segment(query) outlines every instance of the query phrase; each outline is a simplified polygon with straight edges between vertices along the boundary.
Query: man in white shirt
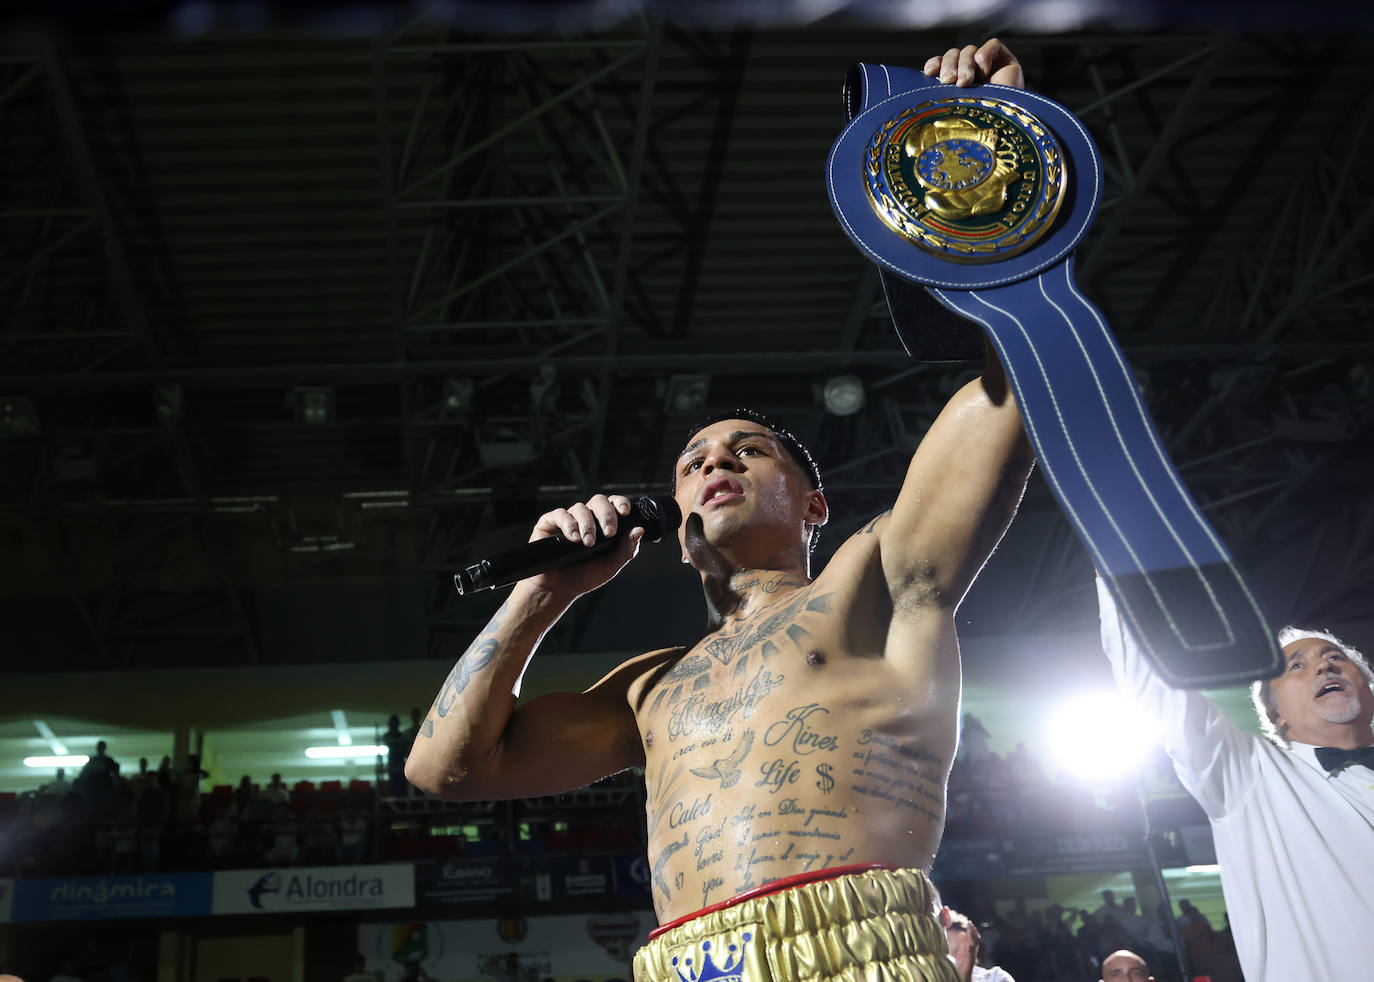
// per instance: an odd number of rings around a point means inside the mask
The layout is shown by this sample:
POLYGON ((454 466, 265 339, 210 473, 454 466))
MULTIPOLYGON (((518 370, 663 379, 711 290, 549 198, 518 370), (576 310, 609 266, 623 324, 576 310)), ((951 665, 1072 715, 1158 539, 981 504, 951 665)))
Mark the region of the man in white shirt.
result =
POLYGON ((1240 962, 1248 982, 1347 978, 1351 966, 1374 964, 1374 891, 1369 884, 1374 833, 1374 675, 1359 652, 1324 632, 1286 628, 1278 635, 1286 660, 1282 674, 1253 686, 1254 700, 1269 741, 1243 731, 1200 693, 1169 688, 1156 675, 1121 618, 1105 585, 1098 581, 1103 646, 1121 691, 1153 718, 1182 783, 1204 809, 1211 822, 1223 888, 1240 962))
POLYGON ((1103 960, 1101 982, 1155 982, 1154 977, 1150 975, 1148 966, 1145 960, 1133 952, 1125 949, 1121 949, 1112 953, 1103 960))
POLYGON ((1105 888, 1101 893, 1103 904, 1092 913, 1092 917, 1100 923, 1103 919, 1104 915, 1111 918, 1121 926, 1120 916, 1122 912, 1121 906, 1116 903, 1114 891, 1105 888))
POLYGON ((1117 920, 1121 927, 1132 940, 1134 949, 1164 953, 1172 950, 1172 943, 1161 924, 1138 912, 1136 898, 1128 897, 1122 900, 1117 920))

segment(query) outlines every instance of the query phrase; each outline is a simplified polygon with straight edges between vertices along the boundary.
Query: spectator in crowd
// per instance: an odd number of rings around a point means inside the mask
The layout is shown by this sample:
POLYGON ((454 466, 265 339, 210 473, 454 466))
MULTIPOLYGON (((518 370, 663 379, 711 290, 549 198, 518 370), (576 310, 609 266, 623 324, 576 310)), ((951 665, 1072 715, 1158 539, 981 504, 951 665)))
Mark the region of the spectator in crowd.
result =
POLYGON ((1120 904, 1120 911, 1115 915, 1118 923, 1135 944, 1135 950, 1139 950, 1141 946, 1145 945, 1148 928, 1148 921, 1137 912, 1137 906, 1135 897, 1125 897, 1120 904))
POLYGON ((185 768, 178 774, 177 785, 177 802, 178 820, 183 821, 192 821, 199 816, 201 804, 200 782, 210 774, 201 767, 200 755, 189 754, 185 768))
POLYGON ((270 819, 265 828, 266 838, 270 841, 264 856, 266 862, 272 866, 290 866, 298 860, 298 823, 287 804, 275 804, 270 819))
POLYGON ((420 728, 422 724, 423 716, 420 710, 416 708, 412 708, 410 712, 411 724, 404 733, 408 745, 407 754, 409 745, 413 745, 419 734, 420 728))
POLYGON ((1105 916, 1111 918, 1118 926, 1122 926, 1122 908, 1116 901, 1114 891, 1105 888, 1101 893, 1102 904, 1092 915, 1100 924, 1105 916))
POLYGON ((322 813, 318 805, 312 805, 305 819, 300 833, 301 861, 304 865, 327 865, 335 861, 339 842, 338 833, 332 821, 322 813))
POLYGON ((112 817, 100 831, 105 838, 109 872, 117 874, 137 873, 139 864, 135 803, 131 782, 121 779, 116 791, 112 817))
MULTIPOLYGON (((135 795, 133 820, 136 831, 141 870, 146 873, 159 871, 161 862, 161 841, 165 827, 170 818, 175 784, 169 780, 165 781, 160 767, 135 795)), ((170 779, 170 759, 163 757, 164 762, 168 768, 167 774, 170 779)))
POLYGON ((990 753, 989 744, 990 734, 982 722, 971 713, 965 713, 963 717, 960 745, 957 754, 967 762, 975 763, 987 757, 990 753))
POLYGON ((944 926, 949 950, 949 957, 955 967, 961 982, 1015 982, 1014 978, 1006 971, 998 966, 984 967, 979 964, 981 949, 981 939, 978 927, 964 914, 946 907, 942 911, 940 920, 944 926))
POLYGON ((36 790, 39 795, 62 796, 73 790, 75 786, 73 782, 65 779, 65 768, 57 768, 54 780, 45 783, 36 790))
POLYGON ((159 788, 169 796, 168 800, 170 801, 178 779, 173 769, 170 756, 163 755, 155 776, 159 788))
POLYGON ((1154 982, 1154 978, 1150 973, 1147 962, 1139 955, 1127 949, 1120 949, 1110 954, 1103 961, 1100 982, 1154 982))
POLYGON ((356 864, 364 858, 368 843, 368 821, 356 807, 348 806, 343 810, 339 823, 339 836, 336 854, 338 862, 346 864, 356 864))
POLYGON ((138 763, 139 770, 127 779, 131 788, 136 790, 148 786, 156 781, 156 777, 155 773, 149 771, 149 760, 145 757, 140 757, 138 763))
POLYGON ((383 733, 382 741, 387 750, 388 793, 394 797, 407 796, 409 786, 405 776, 405 764, 413 740, 400 731, 400 721, 398 716, 393 715, 388 718, 387 730, 383 733))
POLYGON ((213 868, 225 868, 234 864, 237 857, 240 829, 232 814, 232 805, 228 803, 215 805, 214 816, 207 829, 207 854, 213 868))
POLYGON ((1046 911, 1045 923, 1047 931, 1044 946, 1047 966, 1050 974, 1057 979, 1067 980, 1087 978, 1089 973, 1088 960, 1071 928, 1071 921, 1077 917, 1076 912, 1066 912, 1058 905, 1051 905, 1046 911))
POLYGON ((1028 911, 1025 897, 1016 897, 1012 907, 1003 917, 1003 934, 994 955, 1009 974, 1025 979, 1032 979, 1038 977, 1039 947, 1039 936, 1034 927, 1034 922, 1028 911))
POLYGON ((102 740, 97 743, 95 754, 89 758, 76 779, 76 787, 85 797, 92 814, 103 818, 111 806, 115 788, 116 762, 106 754, 107 743, 102 740))
POLYGON ((164 856, 164 862, 170 862, 174 868, 185 869, 199 865, 204 830, 200 819, 201 799, 200 782, 208 773, 201 768, 199 754, 189 754, 184 768, 177 773, 171 797, 171 811, 170 836, 164 832, 164 846, 171 856, 164 856))
POLYGON ((1180 940, 1186 953, 1189 968, 1194 976, 1210 974, 1213 957, 1212 951, 1214 932, 1209 920, 1186 898, 1180 901, 1181 914, 1177 920, 1180 940))
POLYGON ((1212 926, 1204 914, 1199 910, 1187 898, 1179 900, 1180 913, 1176 919, 1176 924, 1180 931, 1199 924, 1210 934, 1213 930, 1212 926))
POLYGON ((270 810, 275 810, 275 806, 289 804, 290 800, 290 792, 283 780, 280 773, 273 773, 269 782, 261 793, 261 798, 270 810))
POLYGON ((260 821, 261 817, 259 805, 261 799, 256 786, 252 781, 249 775, 243 775, 241 780, 232 793, 232 804, 234 815, 241 823, 260 821))

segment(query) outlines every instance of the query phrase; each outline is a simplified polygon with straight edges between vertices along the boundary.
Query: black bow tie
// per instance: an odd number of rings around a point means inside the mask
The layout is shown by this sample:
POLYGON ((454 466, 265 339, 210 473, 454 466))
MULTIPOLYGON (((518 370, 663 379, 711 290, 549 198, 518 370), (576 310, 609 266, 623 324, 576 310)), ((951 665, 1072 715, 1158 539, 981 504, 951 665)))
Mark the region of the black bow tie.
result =
POLYGON ((1374 746, 1368 746, 1349 750, 1336 748, 1322 747, 1314 748, 1317 761, 1330 773, 1338 773, 1344 768, 1353 764, 1361 764, 1374 770, 1374 746))

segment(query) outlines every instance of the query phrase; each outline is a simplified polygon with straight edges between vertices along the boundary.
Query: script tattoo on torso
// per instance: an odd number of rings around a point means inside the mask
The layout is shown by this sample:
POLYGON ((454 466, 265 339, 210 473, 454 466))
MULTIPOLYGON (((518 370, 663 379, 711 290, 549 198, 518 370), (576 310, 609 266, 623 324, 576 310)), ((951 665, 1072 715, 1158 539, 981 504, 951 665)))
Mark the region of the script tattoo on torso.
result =
MULTIPOLYGON (((901 865, 928 865, 943 823, 945 761, 925 747, 926 728, 910 724, 906 691, 880 648, 840 649, 857 636, 842 619, 853 614, 853 596, 803 586, 765 607, 755 616, 705 638, 652 681, 637 713, 648 757, 646 814, 655 905, 661 915, 678 916, 787 876, 855 862, 891 862, 901 865)), ((879 516, 864 531, 874 535, 885 516, 879 516)))

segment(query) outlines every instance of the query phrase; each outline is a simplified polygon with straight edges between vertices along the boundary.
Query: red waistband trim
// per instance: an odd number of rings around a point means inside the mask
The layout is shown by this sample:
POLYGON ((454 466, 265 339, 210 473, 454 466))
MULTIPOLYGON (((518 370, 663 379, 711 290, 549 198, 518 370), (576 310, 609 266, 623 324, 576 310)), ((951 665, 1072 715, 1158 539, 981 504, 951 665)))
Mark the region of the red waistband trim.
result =
POLYGON ((785 877, 751 889, 717 903, 680 917, 651 931, 648 939, 652 941, 663 934, 683 924, 707 914, 726 909, 748 900, 780 892, 807 884, 875 870, 895 870, 896 866, 884 863, 861 863, 812 871, 785 877))

